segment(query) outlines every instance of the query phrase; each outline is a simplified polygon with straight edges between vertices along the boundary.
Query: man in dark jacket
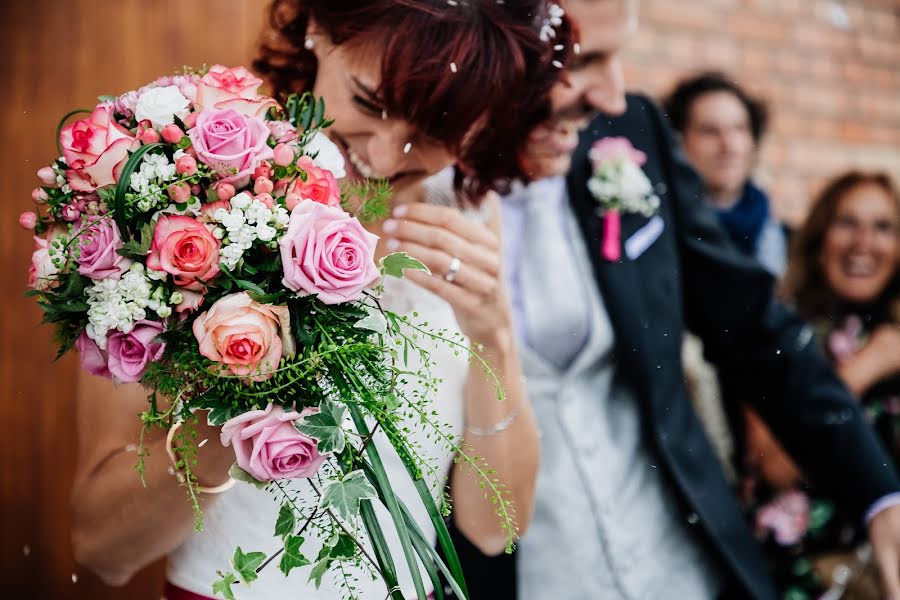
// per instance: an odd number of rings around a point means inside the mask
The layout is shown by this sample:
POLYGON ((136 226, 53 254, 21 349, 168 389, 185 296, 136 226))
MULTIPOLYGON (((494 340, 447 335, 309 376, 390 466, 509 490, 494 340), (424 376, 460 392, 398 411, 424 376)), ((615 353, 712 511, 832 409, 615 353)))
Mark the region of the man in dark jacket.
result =
MULTIPOLYGON (((515 555, 489 560, 459 541, 472 599, 570 600, 589 598, 768 599, 777 597, 758 549, 686 394, 680 358, 684 330, 697 333, 724 376, 743 385, 755 406, 812 479, 869 521, 871 537, 888 596, 900 598, 900 508, 896 502, 900 481, 859 408, 818 351, 807 325, 772 298, 772 276, 736 249, 704 200, 704 185, 685 160, 661 112, 647 97, 626 94, 616 53, 638 23, 635 0, 570 0, 565 6, 582 31, 580 50, 567 82, 553 91, 555 119, 535 133, 533 150, 524 158, 539 181, 504 199, 504 254, 530 395, 542 430, 542 460, 534 518, 515 555)), ((486 434, 504 435, 502 424, 486 434)))

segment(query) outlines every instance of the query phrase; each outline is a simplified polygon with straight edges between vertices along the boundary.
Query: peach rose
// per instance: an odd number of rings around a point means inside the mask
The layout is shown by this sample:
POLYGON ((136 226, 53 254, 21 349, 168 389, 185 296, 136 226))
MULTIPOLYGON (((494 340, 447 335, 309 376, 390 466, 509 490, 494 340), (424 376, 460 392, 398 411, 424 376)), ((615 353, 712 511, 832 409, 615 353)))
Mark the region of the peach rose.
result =
MULTIPOLYGON (((302 169, 306 174, 306 182, 298 176, 286 192, 296 194, 303 200, 309 200, 330 206, 340 206, 340 189, 335 177, 330 171, 317 167, 309 156, 301 156, 296 163, 298 168, 302 169)), ((288 210, 293 210, 297 203, 287 205, 288 210)))
POLYGON ((204 283, 219 274, 219 255, 220 243, 204 225, 191 217, 176 215, 161 215, 157 223, 146 266, 152 270, 165 272, 173 276, 174 284, 193 291, 203 291, 204 283))
POLYGON ((249 117, 264 117, 269 108, 278 105, 273 98, 260 96, 258 90, 263 82, 244 67, 228 68, 221 65, 215 65, 198 81, 195 105, 199 108, 231 109, 249 117))
POLYGON ((113 120, 113 108, 107 104, 101 104, 96 107, 89 118, 79 120, 63 128, 60 134, 60 140, 65 160, 69 168, 67 178, 72 188, 81 191, 92 191, 96 188, 116 183, 129 150, 134 149, 138 143, 131 133, 113 120))
POLYGON ((60 282, 58 277, 59 273, 59 269, 52 261, 49 250, 50 246, 50 240, 34 236, 35 247, 28 273, 28 285, 33 289, 40 291, 47 291, 58 286, 60 282))
POLYGON ((287 306, 274 306, 257 303, 244 291, 222 297, 196 319, 193 325, 193 331, 202 355, 222 365, 222 369, 253 381, 262 381, 271 377, 282 356, 292 356, 295 352, 295 344, 290 332, 290 316, 287 306))

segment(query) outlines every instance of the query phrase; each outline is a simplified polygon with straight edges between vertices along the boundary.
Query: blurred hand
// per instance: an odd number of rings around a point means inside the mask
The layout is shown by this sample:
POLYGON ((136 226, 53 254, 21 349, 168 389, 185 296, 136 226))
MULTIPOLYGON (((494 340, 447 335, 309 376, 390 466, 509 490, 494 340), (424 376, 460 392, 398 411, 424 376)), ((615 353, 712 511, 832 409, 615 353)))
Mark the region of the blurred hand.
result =
POLYGON ((900 327, 896 324, 884 324, 875 329, 862 351, 867 353, 869 359, 877 362, 882 378, 886 378, 900 371, 900 327))
POLYGON ((501 272, 498 201, 495 195, 491 195, 486 201, 493 216, 486 224, 465 217, 457 208, 418 203, 401 205, 394 209, 394 218, 385 222, 383 228, 388 252, 402 251, 421 261, 433 272, 429 275, 421 271, 406 271, 405 277, 447 301, 453 309, 461 330, 471 341, 480 343, 489 348, 498 348, 508 343, 511 338, 511 316, 501 272), (459 269, 452 281, 445 279, 454 257, 460 260, 459 269))
POLYGON ((748 466, 760 474, 762 479, 777 490, 784 490, 789 489, 802 482, 802 473, 756 412, 748 408, 745 412, 746 430, 747 458, 748 466))
POLYGON ((900 506, 892 506, 881 511, 873 518, 869 525, 869 533, 874 552, 876 562, 882 580, 884 597, 888 600, 900 600, 900 506))

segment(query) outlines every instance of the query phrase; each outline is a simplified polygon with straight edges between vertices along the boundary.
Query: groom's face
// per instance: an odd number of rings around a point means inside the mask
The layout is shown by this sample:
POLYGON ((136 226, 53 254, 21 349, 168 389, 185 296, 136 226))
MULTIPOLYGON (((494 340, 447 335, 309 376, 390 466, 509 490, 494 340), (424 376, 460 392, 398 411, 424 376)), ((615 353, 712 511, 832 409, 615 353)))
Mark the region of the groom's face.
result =
POLYGON ((592 117, 598 113, 613 115, 621 114, 625 109, 625 86, 618 52, 637 28, 639 0, 568 0, 564 6, 568 14, 580 30, 579 52, 575 57, 563 80, 554 87, 551 93, 553 117, 532 132, 529 148, 521 159, 526 171, 535 179, 565 174, 569 170, 572 152, 577 145, 579 130, 585 127, 592 117))

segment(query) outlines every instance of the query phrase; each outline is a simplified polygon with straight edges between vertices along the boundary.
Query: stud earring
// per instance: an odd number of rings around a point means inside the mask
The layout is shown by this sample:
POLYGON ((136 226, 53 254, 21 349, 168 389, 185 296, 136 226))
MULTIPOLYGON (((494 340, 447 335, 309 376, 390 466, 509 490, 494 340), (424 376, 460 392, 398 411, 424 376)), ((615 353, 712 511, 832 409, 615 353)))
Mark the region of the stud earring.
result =
POLYGON ((307 50, 311 51, 314 47, 314 41, 311 37, 306 37, 304 43, 304 48, 307 50))

